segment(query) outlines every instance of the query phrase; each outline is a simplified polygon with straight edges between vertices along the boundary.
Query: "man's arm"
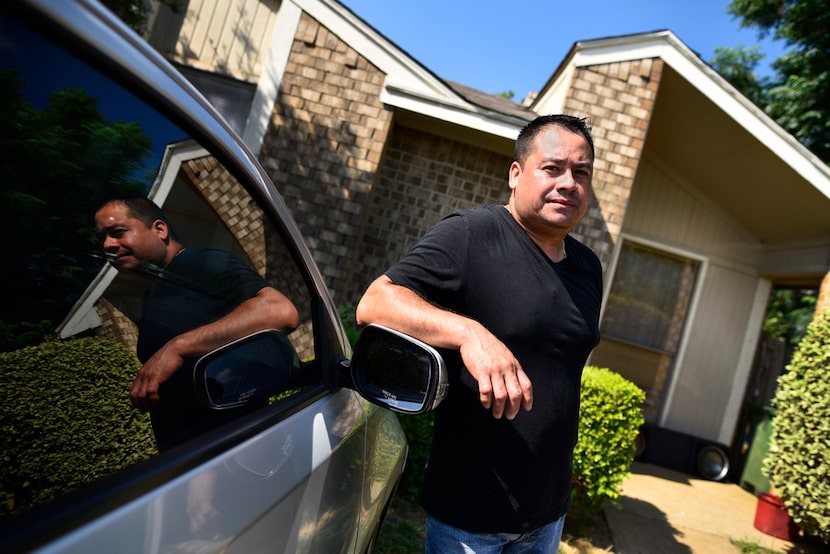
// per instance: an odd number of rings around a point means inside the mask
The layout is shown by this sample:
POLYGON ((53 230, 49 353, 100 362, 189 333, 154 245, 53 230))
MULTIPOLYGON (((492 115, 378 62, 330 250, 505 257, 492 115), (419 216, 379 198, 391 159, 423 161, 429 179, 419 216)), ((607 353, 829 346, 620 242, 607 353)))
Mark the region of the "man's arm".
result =
POLYGON ((492 409, 493 417, 513 419, 522 407, 529 411, 532 406, 532 388, 530 380, 513 354, 504 344, 482 325, 473 319, 442 309, 430 303, 408 288, 396 284, 383 274, 371 284, 357 306, 356 317, 358 325, 376 323, 396 330, 439 348, 458 349, 466 368, 478 383, 481 403, 487 409, 492 409))
POLYGON ((149 358, 140 369, 131 387, 130 394, 133 407, 143 411, 148 411, 159 401, 158 391, 160 384, 168 379, 182 367, 185 358, 194 358, 199 357, 234 340, 264 329, 275 329, 285 332, 295 329, 299 323, 299 314, 292 302, 273 287, 264 287, 253 297, 243 302, 227 315, 213 322, 183 333, 170 340, 149 358))

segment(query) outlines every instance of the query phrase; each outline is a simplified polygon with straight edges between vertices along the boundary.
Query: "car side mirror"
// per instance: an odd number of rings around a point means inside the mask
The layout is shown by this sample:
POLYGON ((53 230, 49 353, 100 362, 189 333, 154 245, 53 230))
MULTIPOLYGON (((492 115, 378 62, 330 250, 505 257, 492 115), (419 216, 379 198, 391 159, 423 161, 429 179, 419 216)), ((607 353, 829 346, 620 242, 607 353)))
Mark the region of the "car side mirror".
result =
POLYGON ((299 361, 297 353, 285 334, 275 330, 264 330, 247 336, 223 346, 201 357, 194 366, 193 375, 194 392, 201 403, 209 408, 221 410, 259 402, 267 402, 268 398, 289 388, 292 376, 299 368, 299 361))
POLYGON ((408 414, 421 414, 435 409, 446 396, 448 387, 447 370, 444 360, 436 349, 412 337, 385 327, 373 324, 363 328, 356 344, 350 364, 352 381, 357 392, 371 402, 399 413, 408 414))

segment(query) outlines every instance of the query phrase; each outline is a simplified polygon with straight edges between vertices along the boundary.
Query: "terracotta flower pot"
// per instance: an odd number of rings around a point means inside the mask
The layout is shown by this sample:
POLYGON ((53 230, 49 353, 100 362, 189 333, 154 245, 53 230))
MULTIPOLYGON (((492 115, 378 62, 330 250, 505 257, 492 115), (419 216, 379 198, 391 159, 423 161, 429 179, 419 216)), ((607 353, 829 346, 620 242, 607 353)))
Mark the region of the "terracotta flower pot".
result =
POLYGON ((765 533, 790 542, 795 542, 799 536, 799 530, 792 518, 789 514, 784 503, 776 495, 764 492, 761 492, 758 496, 758 500, 754 523, 755 528, 765 533))

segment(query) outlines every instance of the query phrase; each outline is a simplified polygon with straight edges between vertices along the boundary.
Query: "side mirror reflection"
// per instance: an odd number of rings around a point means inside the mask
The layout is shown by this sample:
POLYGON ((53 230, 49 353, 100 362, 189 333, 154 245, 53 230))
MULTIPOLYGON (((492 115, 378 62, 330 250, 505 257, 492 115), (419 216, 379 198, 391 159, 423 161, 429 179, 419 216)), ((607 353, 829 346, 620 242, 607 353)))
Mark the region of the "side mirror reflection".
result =
POLYGON ((235 341, 207 354, 198 360, 193 371, 194 392, 201 403, 213 409, 225 409, 260 402, 267 402, 268 398, 288 388, 293 374, 299 369, 299 360, 296 352, 287 337, 281 332, 274 330, 264 330, 235 341))
POLYGON ((408 414, 419 414, 435 409, 446 395, 448 386, 445 362, 436 349, 418 340, 396 331, 377 325, 370 325, 363 329, 357 342, 351 362, 352 380, 357 391, 369 401, 397 412, 408 414))

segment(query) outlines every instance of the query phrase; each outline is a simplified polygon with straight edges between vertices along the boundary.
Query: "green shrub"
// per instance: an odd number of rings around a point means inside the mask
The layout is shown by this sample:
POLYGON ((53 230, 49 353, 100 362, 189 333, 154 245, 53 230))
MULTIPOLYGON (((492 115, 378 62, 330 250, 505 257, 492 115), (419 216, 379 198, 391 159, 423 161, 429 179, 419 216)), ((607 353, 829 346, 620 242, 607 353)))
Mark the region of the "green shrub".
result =
POLYGON ((423 480, 432 440, 434 417, 433 411, 424 414, 409 416, 398 416, 409 446, 409 450, 406 467, 401 479, 400 489, 407 499, 414 502, 418 501, 420 488, 423 480))
POLYGON ((0 514, 17 513, 57 497, 112 472, 126 467, 153 454, 156 450, 148 416, 132 409, 129 399, 129 388, 139 366, 135 355, 116 342, 93 337, 67 341, 49 341, 38 345, 0 354, 0 451, 3 457, 0 467, 0 493, 3 503, 0 514))
POLYGON ((622 483, 629 475, 635 452, 635 439, 643 423, 642 404, 645 398, 644 392, 631 382, 609 369, 586 366, 582 378, 579 436, 574 453, 574 503, 588 511, 599 510, 606 499, 617 505, 622 483))
POLYGON ((356 323, 355 314, 356 307, 352 304, 349 304, 338 306, 338 313, 351 346, 354 349, 361 330, 356 323))
POLYGON ((772 422, 773 428, 767 457, 762 470, 768 475, 777 495, 782 499, 798 527, 807 534, 816 536, 830 543, 830 378, 830 310, 826 310, 809 325, 805 336, 799 344, 785 373, 780 376, 773 403, 776 413, 772 422))

